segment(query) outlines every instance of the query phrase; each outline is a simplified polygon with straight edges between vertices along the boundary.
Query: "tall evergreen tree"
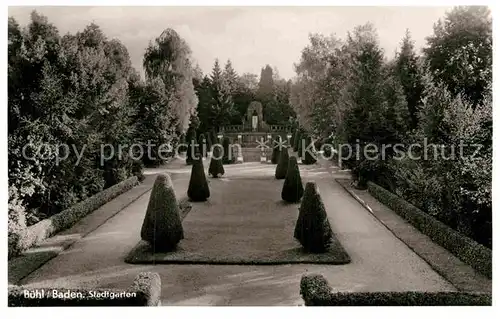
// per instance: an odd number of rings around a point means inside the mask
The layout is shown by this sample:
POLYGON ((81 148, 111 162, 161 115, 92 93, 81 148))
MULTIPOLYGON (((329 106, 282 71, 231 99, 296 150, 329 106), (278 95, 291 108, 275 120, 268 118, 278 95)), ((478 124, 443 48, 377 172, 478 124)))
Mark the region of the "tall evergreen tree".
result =
POLYGON ((214 129, 214 122, 217 116, 216 110, 212 104, 212 82, 208 76, 204 76, 201 82, 196 85, 196 90, 199 101, 197 108, 197 114, 200 121, 199 127, 200 131, 208 131, 214 129))
POLYGON ((418 57, 415 52, 414 47, 414 43, 411 38, 409 30, 407 30, 402 42, 400 50, 396 58, 395 68, 395 72, 401 84, 405 96, 410 119, 409 129, 413 130, 417 128, 418 120, 418 107, 424 89, 422 81, 422 76, 419 71, 418 62, 418 57))
POLYGON ((225 85, 226 85, 229 92, 228 93, 232 96, 235 94, 238 87, 238 76, 232 65, 231 60, 228 59, 224 67, 224 69, 222 73, 223 80, 225 81, 225 85))
MULTIPOLYGON (((375 117, 382 113, 384 100, 382 84, 384 77, 383 53, 379 46, 375 29, 371 23, 358 27, 349 35, 345 49, 352 62, 350 69, 350 77, 347 87, 347 102, 348 107, 344 116, 344 137, 346 142, 351 145, 352 149, 356 149, 357 143, 362 150, 368 143, 380 144, 386 137, 380 124, 375 117)), ((358 182, 360 187, 365 187, 367 180, 374 176, 372 161, 365 158, 365 152, 361 152, 360 156, 343 162, 352 169, 354 179, 358 182)))
POLYGON ((222 126, 229 124, 231 119, 234 114, 234 105, 231 94, 230 89, 227 83, 224 79, 223 73, 220 67, 218 60, 216 60, 212 71, 211 78, 211 106, 214 111, 213 112, 214 117, 212 122, 214 126, 218 129, 222 126))
POLYGON ((265 68, 261 68, 261 74, 258 86, 258 96, 261 101, 268 101, 273 99, 274 88, 273 71, 272 67, 270 65, 266 65, 265 68))

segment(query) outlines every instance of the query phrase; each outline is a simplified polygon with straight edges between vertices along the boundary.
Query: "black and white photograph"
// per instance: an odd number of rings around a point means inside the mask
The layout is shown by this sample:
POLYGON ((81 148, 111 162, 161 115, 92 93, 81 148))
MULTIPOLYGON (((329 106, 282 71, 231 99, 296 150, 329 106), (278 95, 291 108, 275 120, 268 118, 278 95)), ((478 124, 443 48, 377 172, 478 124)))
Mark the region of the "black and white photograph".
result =
MULTIPOLYGON (((8 308, 58 307, 46 315, 68 307, 161 307, 160 316, 173 317, 169 310, 206 306, 280 307, 311 317, 310 306, 323 306, 321 316, 343 317, 360 308, 367 319, 386 306, 410 306, 427 309, 426 316, 453 317, 463 309, 485 311, 492 315, 493 231, 493 7, 483 4, 448 3, 397 5, 335 3, 267 6, 247 3, 229 5, 135 4, 106 3, 90 6, 81 1, 77 4, 6 5, 6 88, 7 113, 1 126, 6 128, 4 194, 8 215, 6 229, 8 287, 4 287, 8 308), (466 306, 449 314, 445 308, 426 306, 466 306)), ((248 315, 245 307, 227 318, 248 315)), ((414 311, 404 307, 394 319, 414 311)), ((99 310, 98 317, 117 315, 99 310)), ((201 310, 196 317, 209 315, 201 310)))

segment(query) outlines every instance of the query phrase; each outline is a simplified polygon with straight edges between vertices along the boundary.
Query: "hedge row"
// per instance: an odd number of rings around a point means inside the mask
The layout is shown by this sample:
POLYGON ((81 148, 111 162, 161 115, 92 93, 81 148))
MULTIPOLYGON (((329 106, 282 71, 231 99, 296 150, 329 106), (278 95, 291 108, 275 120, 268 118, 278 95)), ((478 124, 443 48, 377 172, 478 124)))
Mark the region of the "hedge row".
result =
POLYGON ((20 286, 10 286, 8 294, 8 305, 11 307, 34 307, 87 306, 161 306, 161 280, 159 274, 149 272, 147 273, 140 273, 135 279, 133 283, 127 290, 107 289, 100 288, 96 289, 74 289, 52 288, 28 288, 20 286), (61 298, 53 294, 54 289, 59 293, 69 291, 77 297, 61 298), (25 292, 35 293, 35 291, 41 294, 43 290, 43 296, 33 298, 25 295, 25 292))
POLYGON ((455 255, 460 259, 490 279, 492 276, 492 250, 461 234, 398 196, 369 181, 368 186, 369 192, 382 203, 397 213, 424 234, 428 236, 435 242, 443 247, 455 255))
POLYGON ((300 292, 304 301, 306 306, 475 306, 492 306, 491 294, 482 293, 460 292, 453 291, 433 292, 414 291, 396 292, 332 292, 327 280, 322 275, 304 275, 301 280, 300 287, 300 292))
POLYGON ((58 232, 66 229, 72 226, 81 219, 121 194, 129 190, 139 183, 137 176, 133 176, 94 195, 59 213, 28 227, 20 233, 19 239, 17 243, 12 243, 12 245, 17 245, 17 247, 9 247, 9 250, 21 252, 39 243, 58 232))

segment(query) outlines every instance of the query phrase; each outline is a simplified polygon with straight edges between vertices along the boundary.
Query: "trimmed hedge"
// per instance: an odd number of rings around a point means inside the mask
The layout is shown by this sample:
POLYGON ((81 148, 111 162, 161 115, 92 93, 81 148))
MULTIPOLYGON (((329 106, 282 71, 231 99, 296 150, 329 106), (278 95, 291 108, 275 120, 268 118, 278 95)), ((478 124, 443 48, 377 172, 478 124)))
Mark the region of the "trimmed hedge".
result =
POLYGON ((303 196, 304 190, 298 166, 296 156, 290 157, 285 180, 283 186, 281 196, 284 201, 291 203, 298 203, 303 196))
POLYGON ((199 159, 194 160, 191 173, 187 194, 190 200, 194 202, 198 202, 205 201, 210 197, 210 192, 204 169, 203 164, 201 157, 197 158, 199 159))
POLYGON ((217 178, 221 177, 225 172, 222 161, 221 156, 222 151, 220 146, 217 146, 213 147, 213 152, 209 166, 208 174, 212 176, 212 177, 217 178))
POLYGON ((222 160, 223 164, 231 164, 235 163, 236 159, 235 155, 233 153, 233 148, 231 147, 231 143, 229 137, 225 136, 227 137, 224 137, 222 142, 223 150, 223 155, 222 160))
POLYGON ((188 165, 192 165, 193 161, 193 159, 199 151, 199 146, 196 146, 197 142, 197 138, 196 133, 193 129, 189 128, 186 137, 187 142, 186 159, 186 164, 188 165))
POLYGON ((489 278, 492 278, 492 250, 461 234, 398 196, 371 182, 368 182, 368 192, 382 203, 391 209, 406 220, 425 235, 429 236, 432 240, 446 249, 455 255, 464 262, 489 278))
POLYGON ((279 160, 280 156, 281 150, 278 146, 274 146, 272 150, 271 161, 272 164, 277 164, 279 160))
POLYGON ((298 152, 299 148, 301 143, 300 143, 302 136, 302 131, 299 129, 297 129, 295 133, 293 144, 293 150, 294 152, 298 152))
POLYGON ((16 244, 18 247, 9 247, 9 250, 14 249, 21 252, 39 243, 53 235, 72 226, 81 219, 116 197, 136 186, 139 182, 137 176, 133 176, 94 195, 59 213, 28 227, 20 233, 19 240, 16 244))
POLYGON ((202 156, 203 157, 207 158, 207 150, 208 152, 209 148, 207 148, 207 141, 204 134, 200 134, 198 138, 199 150, 199 151, 202 156))
POLYGON ((300 294, 301 294, 306 306, 476 306, 492 306, 492 294, 482 293, 448 291, 436 292, 408 291, 400 292, 332 292, 327 280, 321 275, 313 274, 309 275, 303 275, 300 284, 300 294))
POLYGON ((131 286, 126 290, 108 289, 99 288, 97 289, 77 289, 55 288, 27 288, 20 286, 9 286, 8 293, 8 307, 50 307, 73 306, 80 306, 84 307, 93 306, 161 306, 161 281, 159 273, 145 272, 139 274, 135 279, 131 286), (76 298, 63 298, 57 297, 53 294, 53 290, 57 290, 59 293, 69 291, 75 294, 76 298), (43 297, 35 298, 29 298, 24 295, 25 291, 45 293, 43 297), (91 295, 91 292, 100 294, 102 296, 91 295), (82 294, 79 297, 76 293, 82 294))
POLYGON ((275 174, 275 178, 278 179, 285 179, 287 174, 289 159, 288 149, 287 148, 283 148, 279 153, 279 158, 278 163, 276 167, 275 174))
POLYGON ((141 238, 150 243, 154 251, 172 251, 184 237, 183 229, 180 216, 180 208, 175 193, 170 176, 167 174, 159 174, 156 179, 151 193, 145 216, 141 230, 141 238))
POLYGON ((306 251, 314 253, 321 253, 326 251, 332 242, 333 232, 327 216, 325 208, 317 186, 315 182, 307 182, 299 210, 299 214, 294 232, 294 236, 301 244, 306 251))
POLYGON ((312 140, 310 136, 307 136, 305 140, 305 144, 304 155, 302 162, 303 164, 308 165, 315 164, 317 161, 316 157, 317 155, 315 151, 315 145, 313 145, 314 147, 308 149, 309 146, 312 142, 312 140), (315 155, 313 156, 310 152, 314 153, 315 155))

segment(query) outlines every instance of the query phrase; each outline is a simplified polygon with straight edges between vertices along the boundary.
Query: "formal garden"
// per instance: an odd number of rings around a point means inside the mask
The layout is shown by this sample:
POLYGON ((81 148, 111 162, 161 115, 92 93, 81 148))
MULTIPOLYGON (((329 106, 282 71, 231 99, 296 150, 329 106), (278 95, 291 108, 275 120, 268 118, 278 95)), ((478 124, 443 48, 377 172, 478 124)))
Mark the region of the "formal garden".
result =
POLYGON ((456 7, 436 23, 422 54, 416 52, 409 30, 392 60, 385 58, 372 23, 358 26, 343 38, 312 33, 295 67, 295 79, 282 79, 270 65, 263 66, 260 75, 236 73, 229 59, 222 67, 216 59, 211 74, 204 74, 194 62, 189 44, 173 29, 167 29, 149 43, 143 58, 144 77, 133 67, 126 47, 116 39, 109 39, 95 23, 81 31, 63 35, 43 16, 33 11, 29 25, 21 27, 13 17, 8 20, 8 140, 9 162, 8 259, 10 306, 36 306, 283 305, 491 305, 492 251, 492 93, 491 18, 487 7, 456 7), (54 289, 70 289, 76 298, 51 298, 54 289), (23 293, 27 288, 48 294, 29 296, 23 293))

